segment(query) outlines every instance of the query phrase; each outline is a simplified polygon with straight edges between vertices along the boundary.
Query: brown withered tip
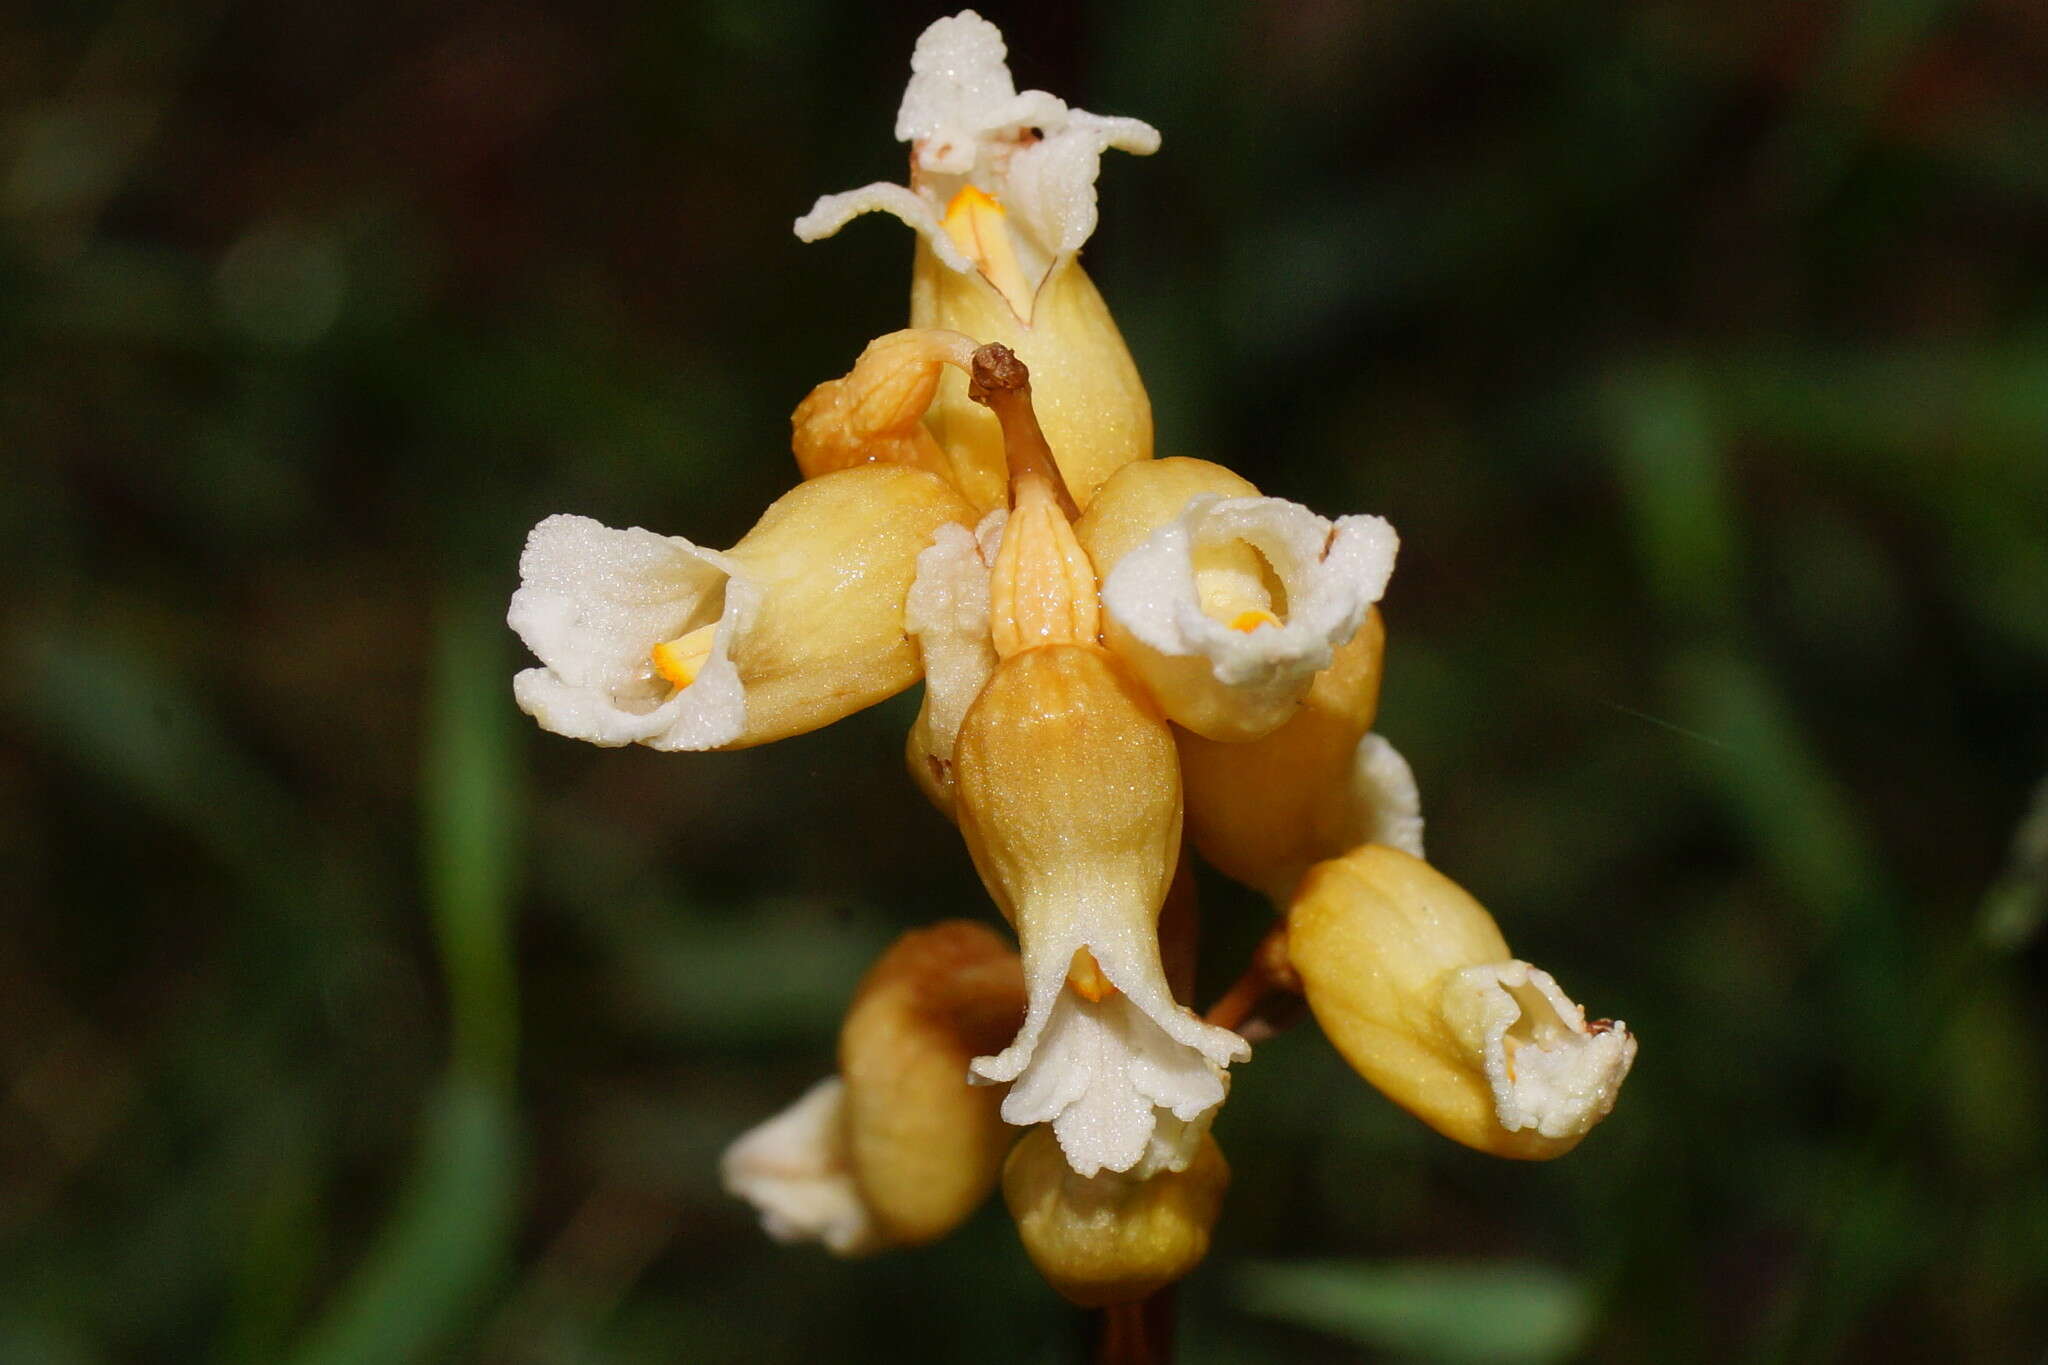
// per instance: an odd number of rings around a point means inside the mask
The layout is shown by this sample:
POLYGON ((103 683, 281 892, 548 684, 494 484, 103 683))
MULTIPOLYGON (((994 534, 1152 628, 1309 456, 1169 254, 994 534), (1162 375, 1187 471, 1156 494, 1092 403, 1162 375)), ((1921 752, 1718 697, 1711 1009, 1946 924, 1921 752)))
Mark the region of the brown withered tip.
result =
POLYGON ((974 401, 987 405, 989 394, 1029 391, 1029 369, 1010 348, 999 343, 991 343, 980 347, 973 353, 969 394, 974 401))

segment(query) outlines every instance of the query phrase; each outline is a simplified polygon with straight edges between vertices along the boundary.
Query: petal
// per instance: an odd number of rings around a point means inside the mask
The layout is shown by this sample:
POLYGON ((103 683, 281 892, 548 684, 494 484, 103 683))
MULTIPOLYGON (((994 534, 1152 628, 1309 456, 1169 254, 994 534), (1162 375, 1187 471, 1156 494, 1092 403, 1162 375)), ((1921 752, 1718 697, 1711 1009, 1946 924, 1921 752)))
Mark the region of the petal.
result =
POLYGON ((552 732, 610 747, 638 741, 660 749, 705 749, 729 742, 744 729, 744 705, 739 678, 727 651, 758 602, 758 592, 727 556, 641 529, 615 530, 584 516, 557 515, 540 522, 530 534, 520 564, 522 584, 512 598, 507 621, 544 665, 517 675, 514 693, 520 707, 552 732), (719 622, 712 654, 691 686, 677 691, 655 671, 649 656, 653 646, 713 621, 719 622))
POLYGON ((1003 1118, 1018 1127, 1049 1121, 1071 1168, 1089 1177, 1102 1170, 1130 1171, 1146 1163, 1154 1170, 1184 1168, 1208 1116, 1224 1099, 1223 1072, 1199 1051, 1176 1042, 1124 994, 1093 1003, 1068 990, 1057 996, 1033 1057, 1004 1101, 1003 1118))
POLYGON ((1637 1051, 1637 1041, 1619 1021, 1589 1027, 1581 1007, 1564 994, 1550 974, 1521 960, 1468 967, 1452 975, 1444 989, 1444 1015, 1453 1030, 1480 1056, 1500 1126, 1512 1133, 1531 1129, 1548 1139, 1577 1139, 1609 1114, 1637 1051))
POLYGON ((1006 63, 1006 47, 998 27, 971 11, 933 21, 919 36, 911 58, 912 74, 897 116, 894 134, 897 140, 920 145, 917 152, 920 167, 938 173, 966 174, 972 167, 982 134, 1021 117, 1026 122, 1041 109, 1042 101, 1021 105, 1006 63))
POLYGON ((1076 253, 1089 240, 1098 223, 1097 188, 1102 153, 1110 147, 1145 156, 1159 149, 1161 135, 1151 126, 1133 118, 1104 117, 1073 109, 1062 118, 1042 122, 1043 139, 1013 151, 992 193, 1008 204, 1025 230, 1053 257, 1076 253))
POLYGON ((1392 744, 1376 733, 1368 733, 1360 742, 1354 754, 1350 795, 1351 822, 1339 841, 1343 847, 1380 843, 1419 858, 1425 858, 1419 790, 1410 765, 1392 744))
POLYGON ((925 677, 925 693, 913 736, 913 751, 921 761, 912 774, 941 809, 951 813, 953 750, 962 719, 994 671, 998 659, 989 639, 989 572, 1008 513, 1002 508, 988 514, 973 533, 958 524, 943 526, 917 560, 917 575, 905 600, 905 630, 916 637, 925 677))
POLYGON ((720 1166, 725 1190, 757 1207, 766 1233, 779 1242, 818 1241, 837 1256, 855 1256, 876 1248, 876 1229, 851 1173, 844 1127, 845 1086, 836 1075, 817 1082, 795 1104, 741 1136, 726 1150, 720 1166))
POLYGON ((1167 714, 1178 723, 1213 740, 1248 740, 1272 732, 1298 708, 1316 673, 1330 665, 1335 647, 1352 637, 1386 588, 1399 542, 1391 527, 1379 517, 1349 516, 1332 523, 1297 505, 1277 498, 1196 496, 1179 516, 1163 525, 1116 563, 1103 585, 1103 602, 1110 625, 1106 640, 1145 681, 1167 714), (1232 622, 1242 613, 1225 602, 1246 605, 1268 621, 1248 629, 1232 622), (1261 583, 1260 560, 1278 588, 1261 583))
POLYGON ((995 668, 996 655, 989 643, 989 571, 1008 513, 1001 508, 987 515, 973 533, 956 523, 943 526, 917 560, 917 574, 905 603, 905 629, 918 638, 926 672, 927 700, 934 729, 945 736, 944 753, 950 757, 951 743, 968 708, 995 668))
POLYGON ((1112 147, 1143 155, 1158 149, 1158 131, 1137 119, 1099 116, 1071 108, 1047 91, 1016 91, 999 29, 971 11, 935 21, 921 34, 912 56, 912 72, 895 122, 895 137, 913 146, 913 189, 879 184, 822 199, 796 224, 797 236, 808 241, 832 235, 852 217, 870 211, 890 212, 917 230, 951 269, 970 275, 976 268, 950 241, 938 224, 954 194, 970 183, 1011 209, 1030 256, 1040 264, 1032 285, 1040 284, 1058 258, 1078 251, 1092 233, 1097 218, 1095 185, 1102 151, 1112 147))
POLYGON ((1002 1054, 973 1059, 970 1075, 986 1083, 1015 1082, 1002 1110, 1006 1121, 1019 1125, 1050 1121, 1077 1174, 1129 1170, 1150 1156, 1156 1165, 1172 1166, 1184 1125, 1201 1119, 1221 1103, 1225 1093, 1224 1067, 1249 1056, 1249 1045, 1232 1031, 1206 1023, 1172 999, 1149 926, 1092 922, 1077 913, 1061 932, 1030 934, 1023 944, 1029 1004, 1022 1028, 1002 1054), (1085 947, 1117 992, 1092 1003, 1066 987, 1069 965, 1085 947), (1154 1146, 1155 1131, 1166 1148, 1154 1146))
POLYGON ((854 218, 872 211, 893 215, 920 234, 940 260, 957 273, 975 274, 976 265, 955 245, 944 230, 934 206, 908 188, 885 182, 876 182, 857 189, 820 197, 806 214, 795 220, 794 233, 801 241, 812 242, 831 237, 854 218))

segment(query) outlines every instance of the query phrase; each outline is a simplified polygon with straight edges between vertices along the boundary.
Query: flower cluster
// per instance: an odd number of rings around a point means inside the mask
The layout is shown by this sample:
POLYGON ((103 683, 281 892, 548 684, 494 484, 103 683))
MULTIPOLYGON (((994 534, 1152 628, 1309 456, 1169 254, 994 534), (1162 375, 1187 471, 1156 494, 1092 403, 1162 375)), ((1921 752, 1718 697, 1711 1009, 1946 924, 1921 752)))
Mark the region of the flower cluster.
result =
POLYGON ((1153 458, 1150 407, 1128 350, 1076 255, 1095 227, 1095 183, 1103 151, 1153 152, 1158 132, 1013 86, 999 32, 972 12, 935 22, 919 40, 895 133, 911 145, 909 186, 882 184, 823 198, 795 227, 809 241, 877 209, 917 230, 910 328, 881 337, 794 411, 792 445, 802 479, 729 551, 558 515, 531 532, 509 620, 542 663, 515 679, 518 703, 550 731, 600 744, 695 750, 745 747, 808 731, 924 681, 906 755, 911 775, 958 831, 1016 947, 983 924, 953 920, 900 939, 861 982, 841 1033, 837 1073, 729 1149, 725 1177, 778 1238, 814 1238, 842 1255, 935 1239, 959 1223, 1001 1181, 1029 1253, 1055 1287, 1082 1304, 1125 1302, 1183 1275, 1203 1254, 1229 1172, 1209 1130, 1266 995, 1298 991, 1350 1064, 1391 1098, 1449 1137, 1509 1157, 1563 1153, 1609 1111, 1636 1047, 1623 1025, 1589 1021, 1548 974, 1514 958, 1484 908, 1424 861, 1416 783, 1402 756, 1374 730, 1385 635, 1377 606, 1394 567, 1398 537, 1378 516, 1321 517, 1202 459, 1153 458), (1196 922, 1187 850, 1271 898, 1282 916, 1239 987, 1203 1017, 1188 1008, 1196 922))

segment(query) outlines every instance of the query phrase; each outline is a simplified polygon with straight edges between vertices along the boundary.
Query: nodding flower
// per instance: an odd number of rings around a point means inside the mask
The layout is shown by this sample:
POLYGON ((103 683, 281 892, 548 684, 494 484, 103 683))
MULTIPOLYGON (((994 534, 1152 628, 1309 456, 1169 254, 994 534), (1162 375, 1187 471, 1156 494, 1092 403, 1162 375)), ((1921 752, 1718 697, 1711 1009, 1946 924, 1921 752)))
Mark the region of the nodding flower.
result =
POLYGON ((1347 1061, 1385 1094, 1448 1138, 1500 1156, 1542 1160, 1567 1152, 1609 1113, 1635 1056, 1637 1041, 1620 1021, 1589 1020, 1548 973, 1512 956, 1492 917, 1470 895, 1426 862, 1398 850, 1372 844, 1314 867, 1303 881, 1287 913, 1287 952, 1316 1018, 1347 1061))

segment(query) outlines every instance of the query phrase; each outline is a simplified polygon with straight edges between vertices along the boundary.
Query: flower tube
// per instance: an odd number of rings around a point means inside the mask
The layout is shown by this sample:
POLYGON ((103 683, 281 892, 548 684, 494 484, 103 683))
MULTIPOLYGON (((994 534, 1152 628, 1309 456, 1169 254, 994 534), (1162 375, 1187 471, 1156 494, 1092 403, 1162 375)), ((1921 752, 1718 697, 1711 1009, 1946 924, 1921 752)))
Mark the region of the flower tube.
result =
MULTIPOLYGON (((911 321, 914 327, 951 329, 1013 350, 1032 368, 1043 420, 1066 484, 1081 507, 1115 467, 1151 455, 1153 431, 1149 400, 1109 311, 1076 258, 1097 222, 1095 182, 1102 152, 1112 147, 1145 155, 1159 147, 1158 131, 1135 119, 1094 116, 1042 91, 1015 91, 1000 31, 970 10, 930 24, 918 41, 894 134, 911 145, 910 186, 879 183, 822 198, 794 226, 805 242, 831 236, 858 214, 880 211, 901 218, 919 234, 913 277, 911 321)), ((963 376, 943 374, 928 425, 959 471, 963 492, 982 513, 1004 504, 1007 488, 1003 438, 997 422, 971 400, 963 376)))
POLYGON ((1390 1098, 1447 1137, 1498 1156, 1544 1160, 1567 1152, 1609 1112, 1636 1054, 1636 1041, 1621 1021, 1589 1021, 1549 974, 1513 957, 1491 916, 1467 893, 1418 857, 1372 844, 1312 868, 1293 898, 1287 917, 1287 952, 1318 1022, 1352 1067, 1390 1098))
POLYGON ((1074 1172, 1127 1171, 1145 1161, 1177 1170, 1193 1159, 1202 1120, 1224 1097, 1223 1066, 1249 1054, 1238 1035, 1203 1022, 1174 1000, 1163 969, 1156 925, 1179 859, 1181 827, 1178 767, 1169 727, 1139 685, 1095 639, 1100 624, 1093 571, 1073 532, 1030 407, 1023 369, 986 372, 977 357, 977 383, 1006 427, 1017 490, 990 579, 991 638, 1000 662, 963 719, 954 750, 955 816, 985 886, 1019 935, 1028 999, 1024 1023, 1009 1047, 971 1063, 979 1080, 1013 1083, 1001 1111, 1011 1124, 1049 1123, 1074 1172))
POLYGON ((815 729, 904 689, 918 678, 918 655, 903 630, 904 603, 919 555, 942 525, 972 521, 972 513, 951 486, 932 473, 902 465, 879 464, 841 470, 801 484, 771 505, 747 536, 723 554, 641 529, 614 530, 586 517, 559 515, 543 520, 529 536, 507 619, 543 665, 517 675, 514 690, 520 707, 554 733, 609 746, 636 742, 667 751, 747 747, 815 729))
POLYGON ((1372 728, 1377 712, 1386 634, 1376 608, 1352 638, 1336 650, 1331 665, 1316 675, 1301 705, 1287 722, 1265 737, 1244 743, 1217 742, 1183 730, 1176 735, 1181 755, 1188 837, 1204 858, 1226 875, 1265 893, 1278 907, 1284 905, 1309 867, 1366 843, 1384 844, 1423 857, 1423 821, 1416 781, 1404 757, 1372 728))

